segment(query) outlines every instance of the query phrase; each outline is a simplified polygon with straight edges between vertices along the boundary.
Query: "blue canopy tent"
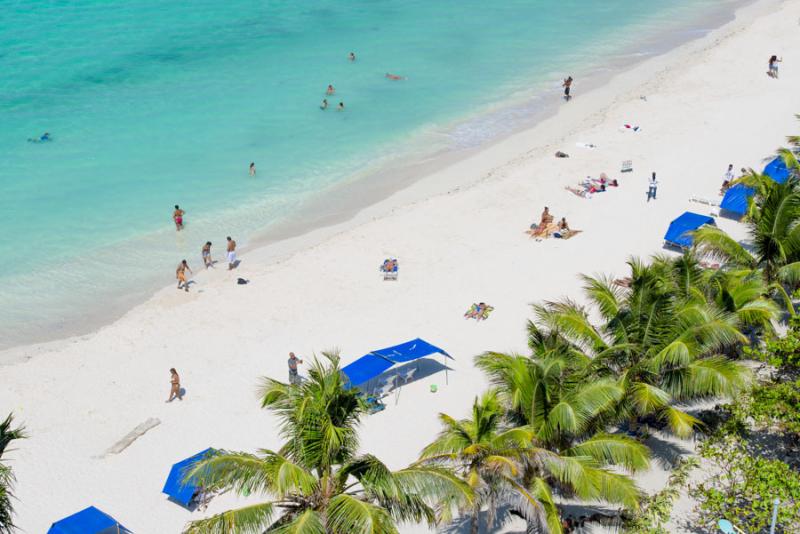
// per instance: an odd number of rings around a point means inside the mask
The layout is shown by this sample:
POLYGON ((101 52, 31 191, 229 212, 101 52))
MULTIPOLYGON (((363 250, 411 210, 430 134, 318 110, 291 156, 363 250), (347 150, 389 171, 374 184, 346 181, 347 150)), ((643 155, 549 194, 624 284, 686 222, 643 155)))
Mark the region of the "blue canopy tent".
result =
POLYGON ((779 156, 774 159, 764 168, 763 173, 767 175, 778 183, 784 183, 789 177, 791 173, 784 163, 783 159, 779 156))
POLYGON ((89 507, 63 519, 53 523, 48 531, 48 534, 128 534, 132 533, 113 518, 93 506, 89 507))
POLYGON ((687 248, 692 245, 693 239, 689 232, 696 230, 707 224, 714 225, 715 223, 712 217, 691 212, 685 212, 680 216, 672 221, 664 237, 666 244, 676 246, 682 248, 687 248))
POLYGON ((754 189, 751 188, 742 184, 737 184, 727 190, 720 205, 720 208, 740 216, 745 214, 747 210, 749 198, 754 194, 754 189))
MULTIPOLYGON (((355 387, 379 375, 395 365, 412 361, 437 353, 447 358, 453 359, 447 352, 419 338, 416 339, 394 346, 374 351, 360 358, 354 362, 344 367, 342 371, 347 378, 350 386, 355 387)), ((447 369, 445 365, 446 381, 447 379, 447 369)))
MULTIPOLYGON (((727 190, 720 205, 720 209, 736 214, 740 216, 746 214, 749 199, 754 195, 755 190, 742 184, 737 184, 727 190)), ((764 167, 763 173, 778 183, 783 183, 788 179, 791 174, 781 157, 777 157, 764 167)))
POLYGON ((170 498, 188 509, 193 498, 197 493, 200 488, 196 480, 192 478, 188 480, 184 480, 186 473, 200 460, 212 455, 216 452, 213 448, 209 448, 181 461, 173 465, 170 471, 162 492, 168 495, 170 498))

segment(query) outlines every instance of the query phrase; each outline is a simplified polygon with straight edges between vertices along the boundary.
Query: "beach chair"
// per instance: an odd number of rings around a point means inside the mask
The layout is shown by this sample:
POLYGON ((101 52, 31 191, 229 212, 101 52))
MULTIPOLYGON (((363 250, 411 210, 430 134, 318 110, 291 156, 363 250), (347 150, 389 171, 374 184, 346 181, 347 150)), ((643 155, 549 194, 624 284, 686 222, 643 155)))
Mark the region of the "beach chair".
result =
POLYGON ((367 407, 369 414, 374 414, 385 410, 386 406, 380 399, 373 396, 367 396, 366 401, 367 407))
POLYGON ((411 368, 407 369, 399 375, 399 379, 405 384, 409 383, 413 378, 417 371, 416 366, 411 368))
POLYGON ((381 265, 380 268, 381 273, 383 273, 383 277, 384 281, 388 280, 392 280, 396 281, 398 278, 398 273, 399 263, 396 258, 391 260, 394 262, 394 266, 391 270, 387 271, 384 267, 384 265, 381 265))
POLYGON ((633 170, 632 164, 632 160, 626 160, 622 162, 621 169, 620 173, 632 172, 633 170))
POLYGON ((717 523, 718 529, 724 534, 747 534, 743 530, 733 525, 729 520, 725 519, 720 519, 717 523))

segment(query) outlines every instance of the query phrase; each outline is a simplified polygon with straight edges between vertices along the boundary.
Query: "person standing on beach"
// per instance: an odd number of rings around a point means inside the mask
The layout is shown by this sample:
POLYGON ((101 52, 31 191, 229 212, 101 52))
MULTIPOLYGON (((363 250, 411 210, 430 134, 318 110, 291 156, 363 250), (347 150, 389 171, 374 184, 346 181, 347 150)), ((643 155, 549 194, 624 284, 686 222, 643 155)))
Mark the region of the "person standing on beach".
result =
POLYGON ((179 204, 174 206, 173 219, 176 226, 176 230, 179 231, 183 229, 183 218, 185 211, 179 208, 179 204))
POLYGON ((290 384, 295 385, 299 384, 300 380, 299 381, 298 365, 303 363, 303 359, 298 359, 294 353, 290 351, 288 360, 289 380, 290 384))
POLYGON ((731 165, 730 163, 724 176, 724 180, 730 183, 731 182, 735 179, 735 174, 732 163, 731 165))
POLYGON ((189 290, 189 286, 188 282, 186 278, 186 270, 193 274, 192 270, 188 267, 187 260, 184 259, 178 266, 176 270, 176 277, 178 281, 177 289, 179 290, 183 287, 187 293, 189 290))
POLYGON ((571 86, 573 79, 570 75, 563 82, 562 86, 564 89, 564 99, 568 102, 571 98, 570 94, 571 86))
POLYGON ((201 252, 204 264, 206 269, 209 267, 213 267, 213 261, 210 255, 212 243, 208 240, 202 248, 201 252))
POLYGON ((171 377, 170 381, 171 387, 169 398, 164 402, 168 402, 167 403, 171 402, 176 398, 182 401, 182 396, 180 382, 180 378, 175 368, 171 368, 170 371, 171 377))
POLYGON ((255 177, 256 175, 256 167, 254 162, 251 162, 251 163, 249 167, 249 174, 251 177, 255 177))
POLYGON ((234 269, 236 262, 236 241, 229 236, 225 239, 227 239, 227 259, 229 266, 229 270, 234 269))
POLYGON ((768 65, 768 75, 774 78, 778 79, 778 67, 777 63, 782 61, 782 57, 780 60, 776 55, 772 55, 769 60, 768 65))
POLYGON ((658 182, 656 180, 656 174, 657 173, 653 172, 648 188, 648 192, 647 201, 649 202, 651 198, 654 200, 656 199, 658 182))

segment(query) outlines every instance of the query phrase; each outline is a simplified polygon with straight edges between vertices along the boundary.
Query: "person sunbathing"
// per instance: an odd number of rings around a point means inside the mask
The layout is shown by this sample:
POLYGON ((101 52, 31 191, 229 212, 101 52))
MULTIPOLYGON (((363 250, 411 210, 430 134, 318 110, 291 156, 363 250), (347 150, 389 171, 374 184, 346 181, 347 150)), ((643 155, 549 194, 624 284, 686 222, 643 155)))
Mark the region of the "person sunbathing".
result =
POLYGON ((396 269, 397 265, 397 260, 393 259, 386 259, 383 263, 382 268, 381 266, 381 271, 387 273, 393 272, 396 269))
POLYGON ((539 226, 545 226, 550 223, 553 222, 554 218, 550 213, 549 211, 549 207, 545 206, 544 210, 541 215, 540 220, 539 226))
POLYGON ((469 310, 464 314, 464 317, 470 319, 475 319, 478 321, 487 319, 489 314, 494 308, 490 306, 483 302, 477 304, 473 303, 469 310))

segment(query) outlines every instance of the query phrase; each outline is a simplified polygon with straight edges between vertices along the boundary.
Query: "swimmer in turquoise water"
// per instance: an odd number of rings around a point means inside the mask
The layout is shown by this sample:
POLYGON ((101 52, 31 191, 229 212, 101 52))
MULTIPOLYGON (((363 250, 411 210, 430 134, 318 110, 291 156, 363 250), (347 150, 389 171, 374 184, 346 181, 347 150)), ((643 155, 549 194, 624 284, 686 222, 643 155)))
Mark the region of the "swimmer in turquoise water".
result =
POLYGON ((328 108, 328 103, 327 99, 323 99, 320 105, 320 109, 325 110, 328 108))
POLYGON ((340 111, 344 111, 345 108, 343 102, 339 102, 337 110, 340 111))
POLYGON ((45 132, 37 139, 29 138, 27 142, 40 143, 52 141, 52 139, 50 135, 49 132, 45 132))

